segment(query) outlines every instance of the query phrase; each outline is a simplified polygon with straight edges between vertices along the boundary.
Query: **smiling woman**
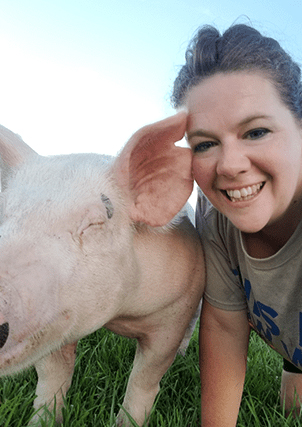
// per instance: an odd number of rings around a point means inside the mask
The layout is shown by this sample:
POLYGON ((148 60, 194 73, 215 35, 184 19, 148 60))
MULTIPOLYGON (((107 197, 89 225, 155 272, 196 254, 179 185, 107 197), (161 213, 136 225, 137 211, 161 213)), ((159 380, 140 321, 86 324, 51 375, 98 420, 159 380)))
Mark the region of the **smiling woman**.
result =
POLYGON ((201 317, 200 338, 200 362, 202 393, 202 426, 233 427, 236 423, 242 392, 246 368, 248 341, 251 327, 286 360, 282 377, 281 400, 287 411, 295 407, 299 413, 302 399, 302 332, 302 294, 301 290, 302 270, 301 246, 302 242, 302 90, 300 70, 275 40, 264 37, 250 26, 234 25, 222 35, 213 27, 201 28, 191 42, 186 54, 186 62, 175 81, 172 99, 176 108, 185 107, 188 113, 187 137, 193 152, 193 173, 200 190, 197 205, 197 225, 205 250, 207 274, 206 293, 201 317))
MULTIPOLYGON (((299 204, 295 203, 301 193, 302 181, 302 142, 300 125, 280 98, 277 91, 271 82, 260 74, 241 72, 229 74, 218 74, 205 80, 191 89, 187 97, 186 105, 189 113, 188 130, 188 138, 194 153, 193 164, 193 171, 196 181, 213 205, 222 213, 226 215, 235 226, 245 233, 256 233, 268 226, 276 236, 290 215, 296 227, 301 218, 301 209, 299 204)), ((293 231, 288 230, 288 239, 293 231)))

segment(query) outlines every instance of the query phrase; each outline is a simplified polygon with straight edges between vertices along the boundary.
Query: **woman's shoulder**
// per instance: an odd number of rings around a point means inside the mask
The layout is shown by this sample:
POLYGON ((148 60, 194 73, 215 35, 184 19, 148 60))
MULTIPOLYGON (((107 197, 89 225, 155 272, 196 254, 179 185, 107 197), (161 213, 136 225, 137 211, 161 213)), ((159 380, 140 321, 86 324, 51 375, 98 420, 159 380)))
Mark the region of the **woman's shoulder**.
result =
POLYGON ((203 233, 208 232, 214 233, 217 229, 220 233, 228 233, 235 228, 231 222, 213 206, 200 189, 198 189, 198 193, 196 209, 196 223, 197 229, 202 230, 203 233))

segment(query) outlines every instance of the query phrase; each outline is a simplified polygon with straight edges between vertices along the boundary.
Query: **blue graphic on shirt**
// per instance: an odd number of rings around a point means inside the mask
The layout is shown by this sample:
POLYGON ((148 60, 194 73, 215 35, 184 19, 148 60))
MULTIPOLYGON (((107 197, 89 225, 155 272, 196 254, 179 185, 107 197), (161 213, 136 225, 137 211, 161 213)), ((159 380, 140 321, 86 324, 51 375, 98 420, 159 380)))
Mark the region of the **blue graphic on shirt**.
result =
MULTIPOLYGON (((257 319, 255 326, 260 335, 265 337, 271 344, 272 340, 272 336, 279 336, 280 332, 279 328, 273 320, 278 316, 278 313, 272 308, 264 304, 259 301, 254 301, 253 309, 252 313, 257 319)), ((251 290, 251 284, 249 280, 245 279, 244 284, 245 293, 248 301, 250 300, 251 290)))
MULTIPOLYGON (((250 302, 248 316, 249 320, 253 327, 259 334, 263 338, 273 347, 273 337, 278 337, 280 334, 280 330, 276 322, 277 321, 278 313, 271 307, 255 300, 251 300, 252 290, 251 282, 247 279, 242 277, 239 267, 236 269, 232 270, 233 274, 238 277, 243 288, 248 302, 250 302)), ((284 350, 289 360, 299 368, 301 369, 302 365, 302 349, 296 347, 291 355, 286 343, 284 341, 280 340, 284 350)), ((302 312, 298 312, 299 324, 299 346, 302 346, 302 312)))

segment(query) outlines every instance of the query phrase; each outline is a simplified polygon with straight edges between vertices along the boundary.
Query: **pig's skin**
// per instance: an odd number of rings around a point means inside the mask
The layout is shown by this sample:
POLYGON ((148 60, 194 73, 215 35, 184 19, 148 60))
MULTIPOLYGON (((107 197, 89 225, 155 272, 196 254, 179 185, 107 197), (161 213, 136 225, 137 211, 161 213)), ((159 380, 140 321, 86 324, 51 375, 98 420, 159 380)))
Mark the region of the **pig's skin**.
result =
MULTIPOLYGON (((132 137, 119 156, 112 160, 96 154, 85 154, 49 157, 39 156, 16 135, 0 126, 0 153, 2 161, 2 178, 0 244, 0 324, 4 325, 0 330, 0 375, 6 375, 34 365, 38 374, 36 409, 46 404, 51 408, 56 394, 57 420, 62 421, 61 407, 73 375, 76 344, 78 340, 103 326, 121 335, 137 338, 138 346, 123 405, 139 425, 143 424, 150 411, 159 388, 159 381, 171 364, 184 337, 182 349, 187 345, 190 334, 185 332, 199 304, 204 289, 204 269, 203 256, 198 236, 189 219, 180 215, 166 226, 185 203, 192 189, 191 162, 190 150, 174 146, 174 142, 183 136, 186 124, 186 115, 182 113, 142 129, 132 137)), ((116 421, 120 427, 130 425, 125 413, 121 410, 116 421)), ((39 425, 39 415, 32 420, 39 425)))

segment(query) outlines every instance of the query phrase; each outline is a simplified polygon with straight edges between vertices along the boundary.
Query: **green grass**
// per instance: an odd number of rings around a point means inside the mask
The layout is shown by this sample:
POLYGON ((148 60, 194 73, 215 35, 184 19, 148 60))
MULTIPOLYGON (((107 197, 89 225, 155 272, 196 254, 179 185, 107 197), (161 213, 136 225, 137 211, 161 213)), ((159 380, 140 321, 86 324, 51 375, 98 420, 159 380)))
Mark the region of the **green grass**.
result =
MULTIPOLYGON (((115 335, 105 330, 101 330, 80 341, 72 386, 67 396, 64 412, 64 427, 112 427, 115 415, 118 411, 122 402, 135 351, 135 342, 115 335)), ((237 427, 293 427, 302 426, 302 421, 295 420, 291 417, 285 418, 279 404, 279 392, 281 377, 282 359, 266 345, 253 332, 251 340, 245 387, 237 427)), ((149 423, 149 427, 196 427, 200 425, 200 390, 198 360, 198 347, 197 332, 196 330, 185 357, 177 356, 175 362, 163 379, 149 423)), ((37 378, 33 368, 21 374, 0 380, 0 427, 25 427, 33 411, 32 406, 37 378)))

